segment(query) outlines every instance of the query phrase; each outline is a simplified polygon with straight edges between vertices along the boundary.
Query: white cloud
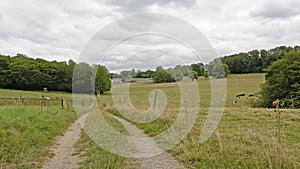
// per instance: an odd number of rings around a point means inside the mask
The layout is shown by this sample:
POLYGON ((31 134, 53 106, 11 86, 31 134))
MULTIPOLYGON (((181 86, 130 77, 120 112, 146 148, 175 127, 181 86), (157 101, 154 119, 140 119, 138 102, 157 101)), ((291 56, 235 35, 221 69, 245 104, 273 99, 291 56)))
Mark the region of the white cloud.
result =
POLYGON ((270 0, 266 1, 253 12, 251 13, 253 16, 267 18, 286 18, 294 16, 300 14, 300 8, 296 8, 300 5, 300 2, 299 1, 291 0, 281 1, 277 0, 269 1, 270 0))
MULTIPOLYGON (((187 21, 204 34, 215 48, 217 52, 220 56, 242 51, 246 51, 254 49, 271 48, 280 45, 299 45, 300 37, 300 11, 297 7, 300 3, 295 0, 280 1, 262 0, 243 1, 237 0, 220 0, 216 1, 202 0, 195 1, 191 0, 171 0, 147 0, 143 1, 139 0, 68 0, 64 1, 28 0, 21 1, 11 0, 0 1, 0 53, 5 54, 13 55, 17 53, 23 53, 33 57, 41 57, 46 59, 67 60, 71 58, 76 59, 86 43, 96 32, 115 20, 133 14, 141 12, 157 12, 171 15, 187 21)), ((138 48, 142 46, 145 39, 141 40, 130 41, 131 45, 123 46, 123 55, 126 50, 128 55, 134 53, 136 58, 152 53, 155 57, 169 50, 176 51, 177 56, 184 56, 184 50, 174 46, 168 42, 163 42, 153 37, 147 39, 157 51, 149 50, 144 50, 144 52, 133 52, 138 48)), ((141 19, 126 23, 116 30, 107 31, 106 36, 101 36, 109 42, 112 42, 120 37, 113 31, 127 33, 133 30, 126 30, 126 24, 128 24, 130 29, 143 30, 148 22, 154 23, 150 27, 173 30, 173 28, 180 29, 180 26, 176 26, 171 29, 154 20, 141 19)), ((133 61, 143 67, 149 66, 153 66, 168 60, 162 58, 161 62, 154 59, 146 61, 142 59, 133 61), (148 64, 142 64, 143 61, 148 64)), ((106 64, 113 68, 123 60, 122 54, 116 54, 109 59, 106 64)), ((170 63, 175 64, 180 61, 171 59, 170 63)), ((185 61, 192 61, 188 57, 184 57, 185 61)), ((193 40, 193 36, 191 34, 189 42, 193 40)), ((132 66, 128 62, 128 66, 132 66)))
POLYGON ((74 59, 78 57, 81 49, 91 36, 102 27, 111 22, 113 19, 121 16, 118 12, 116 8, 97 3, 91 0, 61 1, 41 1, 37 0, 23 1, 0 1, 0 8, 3 16, 0 22, 0 53, 13 55, 17 53, 24 53, 33 57, 42 57, 47 59, 66 60, 72 58, 74 59))

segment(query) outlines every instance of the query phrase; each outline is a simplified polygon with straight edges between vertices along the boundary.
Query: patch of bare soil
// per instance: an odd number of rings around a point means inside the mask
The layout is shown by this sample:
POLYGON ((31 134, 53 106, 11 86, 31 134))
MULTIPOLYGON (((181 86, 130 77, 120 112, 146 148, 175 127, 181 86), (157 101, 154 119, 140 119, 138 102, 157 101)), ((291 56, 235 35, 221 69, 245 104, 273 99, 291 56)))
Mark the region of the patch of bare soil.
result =
MULTIPOLYGON (((144 157, 151 156, 151 154, 154 154, 158 152, 163 152, 161 148, 158 147, 158 146, 152 138, 145 134, 144 134, 142 130, 133 125, 127 121, 121 118, 114 116, 113 117, 121 123, 127 131, 129 135, 129 136, 137 138, 145 138, 145 142, 138 142, 133 139, 128 139, 127 141, 129 145, 129 150, 128 150, 130 154, 135 154, 134 157, 144 157)), ((166 152, 163 153, 153 157, 143 158, 129 158, 127 159, 125 169, 184 169, 184 167, 176 160, 169 154, 166 152)))

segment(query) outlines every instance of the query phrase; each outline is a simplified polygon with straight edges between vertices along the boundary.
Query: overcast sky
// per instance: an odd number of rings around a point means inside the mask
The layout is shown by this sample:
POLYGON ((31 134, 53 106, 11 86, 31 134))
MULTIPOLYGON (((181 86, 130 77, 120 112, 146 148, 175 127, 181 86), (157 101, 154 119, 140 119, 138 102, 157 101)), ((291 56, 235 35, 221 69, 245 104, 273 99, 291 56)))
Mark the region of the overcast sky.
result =
MULTIPOLYGON (((98 0, 0 0, 0 54, 14 55, 20 53, 36 58, 43 58, 49 60, 57 60, 61 61, 71 59, 78 60, 78 57, 85 46, 93 36, 97 32, 109 24, 126 16, 147 12, 155 12, 170 15, 181 19, 196 27, 208 40, 214 48, 218 56, 228 55, 237 52, 263 48, 268 49, 276 46, 283 45, 295 46, 300 44, 300 0, 254 0, 249 1, 233 0, 215 0, 217 1, 206 0, 98 0)), ((160 47, 147 49, 147 48, 137 52, 132 41, 138 41, 142 42, 146 39, 132 38, 129 46, 126 43, 120 48, 130 54, 130 58, 141 58, 141 56, 152 54, 154 58, 160 55, 164 55, 160 61, 167 60, 171 60, 168 55, 175 55, 168 53, 173 48, 178 50, 179 59, 184 51, 169 42, 173 40, 159 39, 163 42, 160 47)), ((102 60, 103 64, 107 64, 110 69, 117 69, 111 65, 125 63, 127 58, 120 57, 123 52, 117 51, 107 60, 102 60)), ((152 67, 160 63, 151 64, 154 59, 152 58, 147 61, 148 67, 152 67)), ((131 27, 135 27, 139 28, 141 23, 133 21, 131 27)), ((156 35, 149 38, 155 43, 156 35)), ((113 32, 109 36, 113 39, 113 32)), ((147 64, 140 66, 147 67, 147 64)), ((135 47, 140 47, 140 43, 135 47)), ((136 64, 140 65, 137 60, 136 64)))

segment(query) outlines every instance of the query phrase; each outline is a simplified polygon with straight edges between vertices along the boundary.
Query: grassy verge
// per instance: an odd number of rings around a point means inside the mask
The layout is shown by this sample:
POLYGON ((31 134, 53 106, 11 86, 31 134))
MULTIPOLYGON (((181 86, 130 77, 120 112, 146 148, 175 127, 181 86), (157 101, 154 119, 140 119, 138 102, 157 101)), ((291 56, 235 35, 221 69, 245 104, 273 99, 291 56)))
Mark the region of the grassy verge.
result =
MULTIPOLYGON (((82 134, 81 138, 76 144, 76 152, 81 153, 79 152, 84 152, 82 155, 83 158, 85 158, 85 162, 83 163, 81 168, 84 169, 96 168, 107 169, 124 168, 126 158, 124 157, 113 154, 103 149, 91 140, 89 136, 83 131, 82 134)), ((117 121, 106 113, 103 114, 106 120, 110 125, 114 127, 114 129, 121 133, 126 134, 126 132, 122 125, 117 121)))
POLYGON ((44 160, 52 154, 46 149, 47 145, 51 144, 56 135, 63 134, 68 125, 76 119, 76 115, 73 111, 56 107, 47 107, 47 109, 40 113, 40 107, 11 106, 4 106, 0 108, 0 166, 4 168, 39 168, 44 160))

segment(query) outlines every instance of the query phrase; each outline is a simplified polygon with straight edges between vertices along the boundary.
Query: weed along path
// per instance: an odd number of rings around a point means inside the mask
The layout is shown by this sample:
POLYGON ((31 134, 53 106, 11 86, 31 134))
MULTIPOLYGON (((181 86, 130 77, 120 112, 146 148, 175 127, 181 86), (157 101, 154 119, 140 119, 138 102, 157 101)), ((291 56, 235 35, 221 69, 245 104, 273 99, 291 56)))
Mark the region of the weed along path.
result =
MULTIPOLYGON (((149 156, 154 153, 156 152, 160 152, 162 151, 151 137, 143 133, 143 131, 139 129, 138 128, 127 121, 121 118, 112 115, 113 119, 114 118, 122 124, 127 131, 129 135, 129 136, 139 138, 148 138, 143 142, 137 142, 131 139, 127 141, 129 145, 129 153, 134 153, 136 157, 142 157, 149 156)), ((166 152, 165 152, 161 154, 153 157, 145 158, 128 158, 126 162, 125 169, 184 169, 184 167, 177 161, 166 152)))
POLYGON ((85 161, 84 160, 80 155, 73 155, 75 149, 74 147, 76 142, 80 139, 81 135, 81 130, 82 128, 80 124, 84 124, 85 118, 86 120, 87 115, 83 115, 77 120, 73 123, 72 123, 64 134, 63 136, 59 136, 56 138, 56 142, 54 146, 51 147, 52 152, 53 150, 54 155, 51 159, 44 164, 43 169, 75 169, 80 167, 80 163, 85 161))

